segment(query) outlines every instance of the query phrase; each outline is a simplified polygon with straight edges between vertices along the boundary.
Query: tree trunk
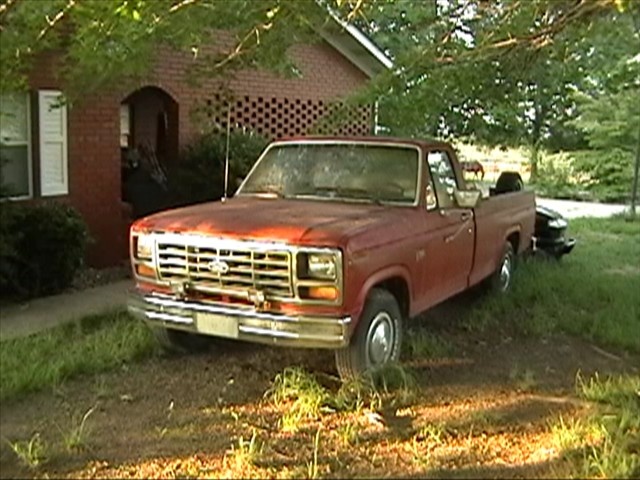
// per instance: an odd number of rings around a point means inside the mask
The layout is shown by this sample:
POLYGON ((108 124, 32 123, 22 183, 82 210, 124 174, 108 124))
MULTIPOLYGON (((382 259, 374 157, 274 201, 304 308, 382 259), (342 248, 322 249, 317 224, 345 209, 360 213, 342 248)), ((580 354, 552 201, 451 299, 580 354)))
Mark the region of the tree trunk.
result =
POLYGON ((635 219, 636 215, 636 209, 638 198, 638 185, 640 173, 640 120, 638 126, 638 133, 635 159, 634 174, 631 195, 631 199, 630 214, 632 219, 635 219))
POLYGON ((538 170, 539 148, 539 142, 534 141, 531 148, 530 167, 530 177, 529 182, 534 182, 538 177, 538 170))
POLYGON ((542 129, 545 113, 546 115, 546 109, 538 103, 535 108, 535 113, 531 135, 531 147, 530 170, 530 178, 529 182, 534 182, 538 176, 538 169, 539 157, 542 133, 542 129))
MULTIPOLYGON (((631 197, 630 214, 632 219, 636 219, 636 208, 638 200, 638 187, 640 172, 640 117, 638 120, 638 135, 637 139, 633 181, 632 188, 631 197)), ((640 35, 640 9, 636 3, 635 8, 631 7, 631 17, 636 35, 640 35)))

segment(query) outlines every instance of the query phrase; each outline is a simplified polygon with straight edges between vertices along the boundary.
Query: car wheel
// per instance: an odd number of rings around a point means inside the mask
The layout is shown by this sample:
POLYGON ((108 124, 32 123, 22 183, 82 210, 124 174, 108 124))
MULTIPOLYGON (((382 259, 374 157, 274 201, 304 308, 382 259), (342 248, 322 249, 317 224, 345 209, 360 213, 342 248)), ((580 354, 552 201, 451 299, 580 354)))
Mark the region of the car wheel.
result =
POLYGON ((506 242, 504 246, 503 253, 497 268, 491 278, 491 286, 492 290, 498 293, 506 293, 511 289, 513 281, 513 276, 515 269, 516 258, 512 244, 510 242, 506 242))
POLYGON ((348 346, 336 351, 336 364, 339 375, 344 380, 355 379, 368 372, 374 371, 399 359, 402 341, 402 317, 398 303, 391 293, 382 289, 373 289, 369 295, 355 331, 348 346))
POLYGON ((163 349, 174 352, 185 353, 193 353, 205 351, 211 346, 211 339, 205 336, 191 333, 179 330, 160 327, 149 327, 163 349))

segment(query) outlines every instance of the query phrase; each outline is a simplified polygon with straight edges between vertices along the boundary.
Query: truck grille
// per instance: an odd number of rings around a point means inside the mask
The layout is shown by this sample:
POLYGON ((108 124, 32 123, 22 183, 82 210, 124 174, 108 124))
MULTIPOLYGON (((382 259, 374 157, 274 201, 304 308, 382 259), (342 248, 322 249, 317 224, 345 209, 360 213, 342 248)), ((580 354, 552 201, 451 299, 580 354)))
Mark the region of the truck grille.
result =
POLYGON ((161 280, 170 281, 188 280, 196 290, 199 286, 208 289, 219 289, 223 291, 246 290, 250 288, 258 289, 273 297, 293 297, 291 255, 290 251, 246 247, 236 244, 232 246, 202 246, 201 242, 191 241, 187 238, 178 240, 166 240, 159 238, 156 245, 158 272, 161 280))

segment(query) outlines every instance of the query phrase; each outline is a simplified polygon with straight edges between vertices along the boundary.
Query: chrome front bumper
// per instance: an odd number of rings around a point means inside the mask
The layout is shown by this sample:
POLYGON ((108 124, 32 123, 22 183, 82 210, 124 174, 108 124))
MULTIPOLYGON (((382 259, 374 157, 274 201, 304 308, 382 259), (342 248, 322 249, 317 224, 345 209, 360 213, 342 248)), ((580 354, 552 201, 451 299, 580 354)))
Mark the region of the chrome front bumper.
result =
POLYGON ((183 330, 194 333, 276 345, 311 348, 342 348, 348 344, 350 317, 337 318, 333 317, 295 316, 257 311, 253 308, 231 307, 177 299, 168 295, 152 294, 143 295, 134 291, 129 297, 128 306, 129 312, 153 326, 183 330))

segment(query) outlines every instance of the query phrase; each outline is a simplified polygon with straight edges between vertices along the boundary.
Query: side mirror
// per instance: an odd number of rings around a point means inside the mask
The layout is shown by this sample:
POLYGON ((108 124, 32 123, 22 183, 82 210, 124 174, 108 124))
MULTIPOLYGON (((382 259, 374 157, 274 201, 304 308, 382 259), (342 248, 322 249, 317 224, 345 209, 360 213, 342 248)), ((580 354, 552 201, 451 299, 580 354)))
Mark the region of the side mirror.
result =
POLYGON ((478 204, 481 198, 482 192, 479 190, 458 190, 454 190, 454 195, 455 201, 457 206, 461 208, 475 208, 478 204))

